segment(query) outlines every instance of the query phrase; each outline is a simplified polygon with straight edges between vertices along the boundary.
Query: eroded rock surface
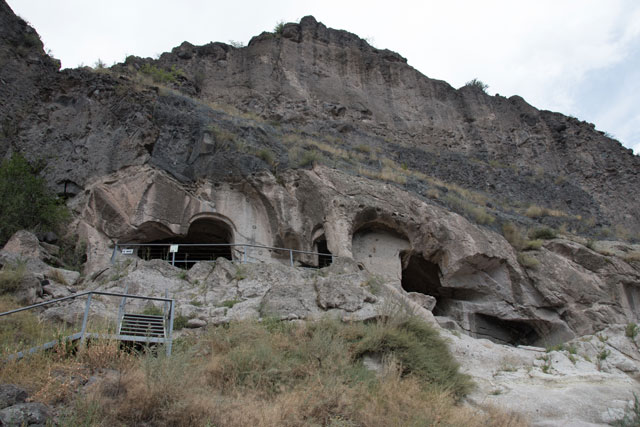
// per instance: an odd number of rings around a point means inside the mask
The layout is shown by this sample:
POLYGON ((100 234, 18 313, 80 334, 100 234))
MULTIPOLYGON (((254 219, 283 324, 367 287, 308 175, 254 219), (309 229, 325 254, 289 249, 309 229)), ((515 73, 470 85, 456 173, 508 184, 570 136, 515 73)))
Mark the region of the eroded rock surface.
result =
MULTIPOLYGON (((511 344, 550 345, 602 329, 612 322, 623 323, 637 320, 636 306, 640 284, 640 272, 631 261, 596 252, 578 243, 564 239, 551 240, 538 250, 526 252, 539 263, 536 267, 524 268, 518 262, 516 252, 502 236, 490 230, 473 225, 461 216, 429 204, 408 192, 318 166, 311 170, 287 171, 279 177, 279 184, 270 173, 255 174, 247 179, 219 184, 204 181, 187 189, 178 181, 152 168, 140 167, 96 181, 83 197, 76 200, 81 216, 80 228, 96 250, 89 263, 89 270, 97 271, 109 265, 112 240, 140 242, 188 238, 192 226, 208 221, 208 226, 229 229, 229 242, 238 245, 228 256, 240 261, 289 264, 289 253, 250 247, 242 249, 242 245, 282 246, 302 251, 315 251, 320 237, 336 259, 355 259, 361 267, 407 292, 417 292, 434 299, 433 313, 445 323, 451 321, 472 335, 511 344), (172 200, 168 210, 165 200, 172 200)), ((291 294, 290 316, 307 317, 314 311, 303 303, 315 291, 300 286, 300 296, 291 294)), ((295 265, 319 265, 319 257, 300 253, 291 253, 295 265)), ((201 282, 213 272, 200 265, 188 275, 201 282)), ((214 291, 227 301, 237 298, 241 291, 231 288, 214 291)), ((321 307, 329 307, 340 297, 320 295, 321 307)), ((276 286, 268 292, 274 294, 290 292, 276 286)), ((270 307, 271 296, 267 294, 266 307, 270 307)), ((227 271, 226 277, 237 273, 227 271)))

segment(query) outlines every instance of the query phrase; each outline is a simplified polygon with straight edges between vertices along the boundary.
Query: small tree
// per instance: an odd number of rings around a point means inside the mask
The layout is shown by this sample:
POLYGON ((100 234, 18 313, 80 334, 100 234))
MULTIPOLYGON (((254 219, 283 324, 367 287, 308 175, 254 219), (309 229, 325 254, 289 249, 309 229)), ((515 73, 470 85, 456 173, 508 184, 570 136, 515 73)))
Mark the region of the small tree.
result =
POLYGON ((9 159, 5 159, 0 166, 0 245, 4 245, 13 233, 21 229, 28 229, 34 231, 54 231, 69 215, 67 208, 46 186, 44 179, 37 176, 35 170, 21 154, 15 154, 9 159))
POLYGON ((282 35, 285 24, 284 21, 279 21, 275 26, 273 32, 275 34, 279 36, 280 35, 282 35))
POLYGON ((475 87, 481 89, 484 93, 489 87, 490 86, 486 84, 480 80, 476 78, 474 78, 466 83, 465 86, 470 86, 475 87))

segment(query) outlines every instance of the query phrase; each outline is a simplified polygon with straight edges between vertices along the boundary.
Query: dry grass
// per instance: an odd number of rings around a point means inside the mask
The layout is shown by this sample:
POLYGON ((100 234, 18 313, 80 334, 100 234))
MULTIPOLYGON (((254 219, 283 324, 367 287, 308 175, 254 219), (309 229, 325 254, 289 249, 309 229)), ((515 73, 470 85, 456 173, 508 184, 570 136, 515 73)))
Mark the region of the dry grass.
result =
POLYGON ((524 267, 528 269, 535 269, 540 263, 536 258, 530 255, 522 253, 520 253, 517 257, 518 262, 524 267))
MULTIPOLYGON (((0 318, 0 352, 5 355, 13 354, 50 341, 56 340, 71 334, 69 327, 60 325, 55 325, 45 322, 40 321, 32 310, 13 314, 0 318)), ((9 311, 20 307, 12 298, 5 296, 0 299, 0 312, 9 311)))
POLYGON ((531 205, 525 210, 524 214, 531 218, 540 218, 545 216, 560 217, 568 217, 569 215, 565 212, 560 210, 547 208, 545 207, 541 207, 537 205, 531 205))
POLYGON ((628 253, 623 257, 624 261, 625 261, 629 263, 634 262, 640 262, 640 252, 635 251, 633 252, 628 253))
MULTIPOLYGON (((14 264, 8 264, 4 266, 0 272, 0 294, 8 293, 13 292, 17 290, 26 273, 26 262, 18 262, 14 264)), ((0 311, 6 311, 5 309, 0 311)))
POLYGON ((444 343, 430 327, 414 319, 403 317, 373 324, 345 324, 335 321, 295 324, 272 320, 237 323, 214 329, 190 343, 176 343, 175 355, 168 359, 160 349, 157 356, 146 354, 138 357, 119 350, 115 342, 95 342, 73 354, 59 349, 47 355, 42 354, 0 367, 0 381, 25 385, 36 399, 49 403, 58 403, 65 407, 59 421, 61 425, 134 425, 181 426, 204 425, 229 426, 292 426, 311 425, 342 426, 435 425, 460 426, 518 426, 526 424, 512 416, 493 409, 477 410, 455 403, 469 386, 468 379, 459 373, 444 343), (372 352, 384 354, 382 366, 377 374, 363 367, 361 356, 372 352), (101 378, 89 387, 83 386, 91 375, 101 378))
POLYGON ((510 222, 508 222, 502 225, 502 231, 503 235, 510 244, 517 250, 522 250, 526 243, 526 241, 522 231, 518 227, 518 226, 510 222))
POLYGON ((68 286, 68 281, 67 283, 66 279, 60 270, 56 269, 51 269, 47 272, 46 277, 58 283, 63 285, 68 286))

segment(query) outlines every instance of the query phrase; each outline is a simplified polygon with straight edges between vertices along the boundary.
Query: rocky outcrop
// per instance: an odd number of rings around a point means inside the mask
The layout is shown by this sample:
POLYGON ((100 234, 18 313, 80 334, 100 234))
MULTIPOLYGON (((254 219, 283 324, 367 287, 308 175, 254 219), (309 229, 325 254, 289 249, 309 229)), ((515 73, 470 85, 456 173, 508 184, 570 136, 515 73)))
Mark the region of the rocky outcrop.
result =
POLYGON ((53 422, 53 413, 49 407, 39 402, 26 402, 28 396, 26 391, 12 384, 0 384, 0 422, 4 426, 39 426, 46 425, 53 422))
POLYGON ((27 49, 20 40, 37 35, 2 2, 3 35, 0 46, 8 61, 2 73, 0 118, 3 122, 3 155, 10 151, 20 151, 30 159, 49 161, 42 172, 56 192, 73 197, 95 180, 132 166, 149 165, 168 172, 187 185, 202 179, 235 179, 269 169, 277 172, 306 163, 314 149, 323 154, 325 163, 353 174, 363 173, 383 175, 390 161, 396 165, 402 186, 419 196, 460 211, 459 204, 433 194, 449 191, 438 182, 461 185, 490 197, 482 205, 500 219, 532 224, 519 207, 534 203, 566 213, 566 217, 548 216, 536 219, 558 227, 561 223, 585 233, 617 232, 620 236, 635 237, 640 230, 638 201, 621 197, 630 188, 638 187, 640 159, 586 123, 559 114, 537 110, 518 97, 489 96, 474 86, 455 90, 445 82, 429 79, 408 65, 399 54, 374 48, 352 33, 330 29, 308 16, 298 24, 286 24, 283 34, 264 33, 240 50, 219 42, 197 47, 186 43, 155 60, 129 57, 126 62, 101 73, 87 68, 57 72, 37 40, 27 49), (144 80, 155 75, 172 75, 160 85, 144 80))
POLYGON ((60 250, 57 246, 39 241, 35 234, 22 230, 15 233, 0 251, 0 271, 10 271, 16 284, 11 292, 18 303, 25 305, 29 305, 51 299, 67 296, 76 291, 72 286, 76 284, 81 276, 79 272, 51 266, 51 262, 60 265, 58 258, 50 253, 60 250))
MULTIPOLYGON (((537 110, 518 97, 489 96, 474 86, 455 90, 445 82, 429 79, 410 67, 399 54, 374 48, 352 33, 330 29, 308 16, 277 34, 263 33, 240 50, 222 43, 195 46, 185 43, 156 60, 131 57, 109 70, 57 70, 55 62, 45 54, 35 32, 0 0, 0 127, 0 157, 19 151, 32 160, 47 158, 41 174, 74 212, 69 228, 88 244, 84 276, 48 265, 59 264, 54 239, 39 239, 26 231, 16 234, 0 253, 2 270, 24 264, 26 271, 19 296, 24 304, 70 295, 78 283, 87 288, 176 298, 179 314, 188 328, 196 329, 248 318, 297 320, 333 316, 349 321, 383 318, 405 308, 430 323, 448 328, 453 352, 480 385, 472 401, 489 400, 527 414, 542 423, 561 424, 563 409, 571 419, 605 424, 617 418, 638 386, 638 344, 623 335, 624 325, 640 320, 640 246, 617 242, 589 242, 569 232, 518 253, 497 231, 503 223, 545 224, 594 236, 610 228, 631 239, 640 231, 640 201, 626 195, 640 184, 640 159, 588 124, 559 114, 537 110), (195 259, 182 256, 183 270, 168 264, 168 252, 153 253, 150 243, 181 246, 210 243, 228 245, 195 259), (556 209, 548 214, 524 213, 530 203, 556 209), (538 347, 564 343, 566 350, 546 354, 538 347), (568 390, 578 398, 568 400, 559 390, 568 390)), ((84 312, 84 301, 73 301, 45 310, 43 319, 76 323, 84 312)), ((92 315, 114 320, 120 300, 105 298, 92 301, 92 315)), ((127 309, 143 311, 148 303, 129 299, 127 309)))
MULTIPOLYGON (((244 180, 220 182, 203 181, 187 189, 177 180, 150 167, 131 169, 95 182, 77 203, 84 232, 94 248, 101 248, 90 260, 91 272, 109 266, 114 241, 124 243, 187 239, 194 224, 206 224, 209 229, 228 227, 230 242, 239 246, 257 245, 315 251, 319 237, 324 239, 328 251, 339 259, 353 259, 368 271, 403 292, 420 293, 433 302, 423 301, 444 325, 452 325, 475 336, 489 338, 501 343, 549 345, 598 331, 609 324, 637 321, 636 307, 640 285, 640 273, 633 264, 614 256, 603 255, 575 242, 563 239, 551 240, 538 250, 526 252, 539 265, 525 269, 519 264, 515 250, 501 235, 470 223, 462 217, 424 202, 410 193, 318 166, 312 170, 286 171, 277 178, 268 173, 255 174, 244 180)), ((264 307, 273 307, 275 312, 291 311, 292 317, 307 318, 318 310, 314 302, 310 309, 301 295, 307 295, 325 309, 340 301, 358 310, 368 297, 359 297, 353 301, 336 294, 324 295, 319 285, 315 288, 300 286, 291 296, 293 306, 286 303, 290 290, 275 287, 265 296, 264 307)), ((271 250, 246 247, 229 255, 239 261, 290 264, 289 254, 271 250)), ((295 252, 291 259, 298 265, 318 265, 319 260, 313 256, 295 252)), ((234 301, 239 295, 224 291, 225 299, 234 301)))
MULTIPOLYGON (((313 270, 272 263, 232 263, 222 258, 215 263, 198 263, 187 272, 160 260, 128 260, 110 267, 89 284, 90 288, 147 295, 162 295, 166 291, 177 303, 177 314, 187 329, 178 330, 175 334, 194 333, 186 331, 244 319, 279 319, 293 321, 331 316, 347 321, 376 319, 413 314, 438 327, 431 313, 391 283, 380 282, 378 277, 358 268, 358 264, 350 260, 340 260, 325 269, 313 270)), ((523 415, 535 425, 546 426, 577 425, 605 425, 621 418, 630 410, 634 393, 639 392, 640 355, 638 338, 629 333, 624 325, 612 325, 594 335, 583 336, 547 350, 539 347, 505 345, 441 329, 453 354, 477 385, 466 400, 479 408, 488 404, 523 415)), ((77 323, 82 317, 84 302, 74 302, 64 306, 49 309, 43 314, 46 319, 77 323)), ((121 300, 117 299, 93 301, 91 314, 99 318, 114 321, 121 300)), ((139 312, 149 308, 148 304, 129 298, 125 308, 127 312, 139 312)))

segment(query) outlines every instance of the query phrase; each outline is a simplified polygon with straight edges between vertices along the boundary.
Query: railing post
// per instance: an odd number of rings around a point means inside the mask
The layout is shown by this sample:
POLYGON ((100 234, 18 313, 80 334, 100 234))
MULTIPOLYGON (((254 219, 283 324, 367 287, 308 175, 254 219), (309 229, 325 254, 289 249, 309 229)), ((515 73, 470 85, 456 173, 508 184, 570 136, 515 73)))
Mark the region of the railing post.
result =
MULTIPOLYGON (((163 317, 166 317, 167 315, 169 301, 165 301, 163 311, 163 317)), ((168 298, 168 289, 165 289, 165 298, 168 298)))
POLYGON ((111 264, 114 264, 117 253, 118 247, 117 243, 115 243, 111 258, 111 264))
POLYGON ((85 340, 85 336, 87 324, 90 305, 92 298, 92 294, 91 292, 88 296, 86 304, 85 309, 82 325, 81 334, 81 344, 84 344, 85 340))
POLYGON ((175 252, 172 252, 172 262, 171 260, 172 266, 175 266, 175 252))
MULTIPOLYGON (((118 329, 117 333, 121 332, 119 331, 120 323, 123 317, 125 304, 126 304, 126 296, 122 297, 121 302, 119 306, 117 322, 119 323, 117 325, 118 329)), ((124 290, 124 294, 128 294, 128 290, 129 284, 127 284, 124 290)))
POLYGON ((247 247, 245 246, 243 246, 243 257, 242 262, 243 264, 246 263, 247 257, 247 247))
POLYGON ((169 358, 171 356, 172 346, 172 337, 174 317, 174 310, 175 300, 172 299, 170 303, 170 314, 169 319, 168 332, 166 340, 166 354, 169 358))
POLYGON ((289 249, 290 259, 290 266, 292 267, 294 266, 293 255, 293 250, 291 249, 289 249))

